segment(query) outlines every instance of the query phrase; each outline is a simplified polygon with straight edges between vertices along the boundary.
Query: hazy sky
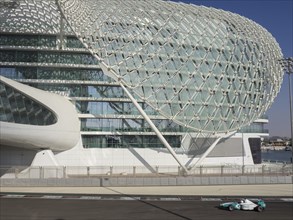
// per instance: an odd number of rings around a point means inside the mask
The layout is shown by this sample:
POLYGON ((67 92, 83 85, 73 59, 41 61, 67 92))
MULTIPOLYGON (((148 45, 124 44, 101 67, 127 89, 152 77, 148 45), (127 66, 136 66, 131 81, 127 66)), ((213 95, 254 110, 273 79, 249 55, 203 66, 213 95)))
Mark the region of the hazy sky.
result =
MULTIPOLYGON (((203 6, 218 8, 236 13, 253 20, 261 25, 269 31, 276 39, 280 46, 285 57, 293 57, 293 14, 293 0, 182 0, 179 2, 191 3, 198 5, 205 5, 203 6)), ((284 75, 284 80, 280 92, 274 101, 274 103, 271 108, 266 112, 269 117, 269 124, 266 126, 269 130, 270 136, 284 136, 291 137, 290 128, 289 97, 288 74, 284 75)), ((291 84, 293 88, 293 74, 291 77, 291 84)))

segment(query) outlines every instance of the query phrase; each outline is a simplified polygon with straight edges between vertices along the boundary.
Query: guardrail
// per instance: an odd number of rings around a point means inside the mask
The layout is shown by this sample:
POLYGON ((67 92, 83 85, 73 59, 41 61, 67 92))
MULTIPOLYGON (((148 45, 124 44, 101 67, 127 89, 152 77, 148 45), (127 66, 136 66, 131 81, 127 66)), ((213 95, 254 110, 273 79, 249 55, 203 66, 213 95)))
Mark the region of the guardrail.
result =
POLYGON ((162 166, 149 167, 137 166, 86 166, 82 167, 68 166, 41 167, 0 167, 0 174, 2 179, 31 179, 64 178, 68 179, 73 178, 86 178, 109 177, 130 177, 156 177, 160 176, 164 177, 187 176, 242 176, 260 175, 267 176, 272 175, 276 176, 293 175, 293 164, 262 164, 260 165, 228 166, 202 166, 190 169, 188 173, 183 173, 180 167, 162 166))

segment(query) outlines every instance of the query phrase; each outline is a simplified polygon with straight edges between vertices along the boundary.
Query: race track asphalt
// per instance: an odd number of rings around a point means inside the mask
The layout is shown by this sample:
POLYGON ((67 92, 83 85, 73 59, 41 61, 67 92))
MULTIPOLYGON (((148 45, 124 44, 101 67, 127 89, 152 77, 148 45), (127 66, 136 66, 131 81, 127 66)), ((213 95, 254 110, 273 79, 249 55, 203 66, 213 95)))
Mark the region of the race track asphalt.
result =
POLYGON ((242 219, 251 220, 255 219, 260 220, 291 220, 293 215, 293 201, 289 202, 278 200, 274 200, 266 201, 267 205, 267 209, 263 212, 249 211, 228 211, 219 209, 218 206, 221 201, 186 200, 182 201, 162 200, 143 200, 134 198, 122 200, 110 199, 101 199, 87 198, 79 199, 67 197, 66 199, 61 199, 53 196, 46 198, 33 198, 35 197, 26 198, 0 197, 0 219, 3 220, 95 220, 99 219, 104 220, 110 219, 127 220, 137 219, 142 220, 147 219, 162 220, 185 219, 198 219, 203 220, 207 219, 222 220, 226 220, 231 219, 235 220, 242 219))

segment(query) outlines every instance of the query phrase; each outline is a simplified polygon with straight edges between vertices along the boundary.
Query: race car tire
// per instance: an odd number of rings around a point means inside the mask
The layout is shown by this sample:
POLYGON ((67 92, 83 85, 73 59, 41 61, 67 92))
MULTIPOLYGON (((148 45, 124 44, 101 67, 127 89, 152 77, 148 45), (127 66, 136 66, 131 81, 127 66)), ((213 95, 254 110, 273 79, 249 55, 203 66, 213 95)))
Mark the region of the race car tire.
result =
POLYGON ((263 207, 259 206, 258 205, 257 210, 259 212, 261 212, 265 209, 263 207))
POLYGON ((232 205, 231 204, 228 208, 229 211, 233 211, 234 209, 232 205))

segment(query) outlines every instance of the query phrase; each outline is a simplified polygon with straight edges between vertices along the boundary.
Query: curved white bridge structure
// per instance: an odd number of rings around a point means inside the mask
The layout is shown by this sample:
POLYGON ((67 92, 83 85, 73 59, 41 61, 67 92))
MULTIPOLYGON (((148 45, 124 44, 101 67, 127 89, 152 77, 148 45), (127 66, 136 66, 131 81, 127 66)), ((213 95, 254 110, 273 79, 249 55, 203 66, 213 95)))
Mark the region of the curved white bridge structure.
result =
POLYGON ((75 146, 80 138, 80 125, 75 108, 68 100, 61 96, 27 86, 4 77, 0 75, 1 91, 2 95, 5 89, 8 97, 6 100, 8 105, 12 107, 11 111, 14 117, 14 119, 7 114, 6 116, 7 121, 0 121, 0 131, 1 145, 5 145, 30 149, 49 149, 55 151, 63 151, 68 150, 75 146), (17 119, 16 115, 20 115, 22 118, 17 119), (18 105, 18 108, 12 108, 18 105))

